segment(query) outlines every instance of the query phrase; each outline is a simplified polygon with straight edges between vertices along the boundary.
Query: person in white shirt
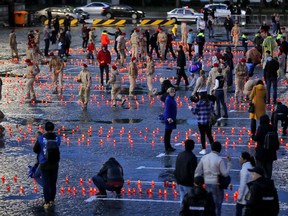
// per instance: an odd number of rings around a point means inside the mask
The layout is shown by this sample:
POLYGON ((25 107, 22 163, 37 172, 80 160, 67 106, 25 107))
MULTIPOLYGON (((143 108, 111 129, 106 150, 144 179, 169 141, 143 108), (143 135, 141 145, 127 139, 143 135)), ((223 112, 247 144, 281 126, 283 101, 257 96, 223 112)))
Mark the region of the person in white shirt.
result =
POLYGON ((199 162, 195 171, 195 177, 199 176, 203 176, 205 181, 207 191, 212 193, 216 208, 216 216, 221 216, 221 212, 222 204, 224 197, 224 190, 219 187, 218 177, 221 175, 225 177, 227 177, 231 168, 231 160, 230 156, 226 156, 228 161, 227 166, 225 165, 224 160, 218 155, 221 151, 222 147, 221 143, 217 142, 212 143, 211 146, 212 151, 208 154, 203 156, 199 162))
POLYGON ((253 156, 252 156, 247 152, 242 152, 241 156, 240 157, 240 162, 242 166, 241 170, 240 171, 240 185, 238 191, 238 195, 236 207, 236 216, 242 216, 243 208, 244 208, 246 204, 246 200, 245 198, 249 191, 249 189, 247 185, 251 180, 252 182, 252 173, 247 170, 249 169, 253 169, 253 168, 255 165, 255 161, 253 156))

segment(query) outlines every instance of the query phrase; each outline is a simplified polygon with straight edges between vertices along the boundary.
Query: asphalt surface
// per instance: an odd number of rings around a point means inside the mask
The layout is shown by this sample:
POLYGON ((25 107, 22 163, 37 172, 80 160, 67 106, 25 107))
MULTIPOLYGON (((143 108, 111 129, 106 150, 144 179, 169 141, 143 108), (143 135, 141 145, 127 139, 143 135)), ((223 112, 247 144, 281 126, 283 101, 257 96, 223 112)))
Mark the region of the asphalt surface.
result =
MULTIPOLYGON (((23 100, 24 95, 25 81, 21 76, 25 72, 24 59, 26 39, 29 28, 20 28, 16 30, 21 59, 19 63, 9 62, 9 48, 7 47, 8 29, 1 29, 0 47, 1 63, 0 67, 3 74, 9 73, 10 77, 1 77, 4 82, 0 109, 7 115, 2 125, 6 128, 5 137, 1 142, 0 189, 0 215, 136 215, 177 215, 179 211, 179 196, 173 182, 174 178, 172 174, 177 154, 185 148, 181 143, 188 137, 196 141, 195 154, 200 158, 199 152, 201 148, 196 118, 188 109, 190 90, 185 90, 182 83, 176 97, 178 105, 178 122, 177 129, 172 132, 172 144, 178 150, 170 155, 165 155, 163 142, 164 130, 164 125, 158 118, 163 111, 163 105, 158 97, 149 97, 144 72, 140 67, 137 83, 136 97, 132 99, 128 97, 129 82, 126 69, 122 70, 124 94, 127 100, 125 107, 121 108, 119 103, 116 108, 112 108, 109 89, 101 89, 99 85, 99 69, 94 62, 89 62, 88 68, 93 76, 91 94, 91 100, 88 106, 88 111, 83 111, 78 101, 78 84, 74 79, 81 69, 81 63, 86 62, 85 55, 81 49, 80 27, 74 27, 72 31, 72 50, 64 71, 64 90, 63 95, 52 95, 52 81, 46 65, 41 65, 41 73, 36 83, 37 103, 33 104, 28 103, 23 100), (56 125, 56 130, 62 137, 61 154, 56 203, 55 207, 48 212, 43 211, 43 198, 41 188, 34 183, 32 179, 27 178, 28 166, 34 164, 36 156, 32 151, 34 134, 43 128, 47 120, 53 121, 56 125), (125 182, 123 198, 115 200, 115 194, 108 192, 108 198, 103 200, 89 200, 94 194, 95 186, 88 181, 95 175, 102 165, 109 157, 115 157, 124 167, 125 182)), ((230 189, 225 191, 225 200, 223 204, 222 216, 234 215, 235 211, 234 194, 239 184, 239 171, 241 167, 238 159, 242 151, 248 151, 253 154, 255 143, 249 143, 249 137, 248 133, 250 122, 246 103, 238 107, 233 107, 233 94, 229 92, 229 119, 221 119, 213 129, 213 136, 224 145, 221 156, 232 155, 232 185, 230 189)), ((288 165, 287 158, 287 137, 283 137, 278 155, 278 160, 274 166, 273 178, 278 189, 280 198, 281 216, 288 215, 287 172, 288 165)), ((169 77, 172 81, 176 74, 175 62, 169 54, 168 61, 157 60, 155 77, 153 86, 160 89, 159 77, 169 77)), ((214 50, 216 45, 224 49, 223 29, 217 29, 215 39, 216 43, 207 43, 204 59, 208 62, 204 70, 209 71, 210 52, 214 50)), ((278 89, 279 98, 287 102, 287 84, 281 83, 278 89)), ((236 63, 243 55, 241 47, 238 52, 234 53, 236 63)), ((254 76, 259 78, 262 74, 258 67, 254 76)), ((126 26, 123 30, 129 33, 134 26, 126 26)), ((97 28, 98 41, 97 48, 99 48, 99 35, 103 28, 97 28)), ((255 34, 250 30, 245 29, 251 35, 255 34)), ((45 43, 41 39, 41 49, 45 43)), ((106 29, 113 32, 113 28, 106 29)), ((271 104, 267 108, 271 111, 271 104)), ((51 50, 56 48, 52 45, 51 50)), ((114 46, 110 45, 109 50, 114 46)))

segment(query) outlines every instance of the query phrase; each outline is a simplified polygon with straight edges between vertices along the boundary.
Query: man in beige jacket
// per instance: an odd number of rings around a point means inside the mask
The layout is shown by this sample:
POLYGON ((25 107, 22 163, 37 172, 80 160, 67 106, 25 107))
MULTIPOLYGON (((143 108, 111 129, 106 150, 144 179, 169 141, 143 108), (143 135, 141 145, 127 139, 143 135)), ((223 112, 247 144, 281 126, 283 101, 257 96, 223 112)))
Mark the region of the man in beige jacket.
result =
POLYGON ((40 72, 40 70, 37 64, 34 64, 30 59, 26 59, 25 61, 27 65, 27 73, 23 77, 28 79, 26 86, 26 91, 25 95, 26 95, 25 99, 31 99, 31 102, 36 101, 36 98, 34 88, 34 84, 36 75, 40 72))
POLYGON ((237 104, 242 101, 243 101, 243 94, 245 81, 249 78, 248 73, 248 69, 245 63, 246 63, 246 59, 244 58, 242 58, 238 64, 236 66, 234 71, 235 75, 235 104, 237 104))
POLYGON ((149 54, 147 55, 146 70, 147 85, 148 87, 150 97, 152 94, 153 96, 153 88, 152 83, 153 77, 155 70, 155 64, 151 54, 149 54))
POLYGON ((161 57, 163 59, 165 59, 165 53, 167 42, 167 35, 163 30, 162 28, 159 28, 159 32, 157 38, 157 43, 159 44, 161 57))
POLYGON ((240 32, 240 29, 238 25, 238 23, 237 21, 234 25, 234 26, 231 31, 231 35, 233 38, 233 43, 235 47, 236 50, 238 44, 240 32))
POLYGON ((18 59, 19 58, 18 54, 17 43, 15 31, 16 30, 12 29, 9 35, 9 43, 11 51, 11 56, 13 59, 15 53, 15 57, 18 59))
POLYGON ((87 68, 87 64, 84 64, 83 63, 81 72, 78 74, 77 81, 81 83, 80 91, 79 93, 80 99, 82 103, 83 110, 87 110, 87 106, 89 101, 90 91, 91 86, 92 82, 91 74, 88 70, 87 68))
POLYGON ((125 37, 126 33, 124 32, 122 32, 122 34, 118 36, 117 40, 116 38, 117 42, 117 50, 118 50, 120 54, 120 58, 119 62, 121 67, 125 66, 124 65, 124 61, 126 57, 125 53, 126 47, 126 42, 125 37))
POLYGON ((131 41, 131 57, 135 57, 137 60, 138 56, 139 40, 139 29, 135 28, 131 36, 130 43, 131 41))
POLYGON ((129 90, 129 96, 134 96, 133 92, 136 86, 136 82, 138 75, 138 69, 136 61, 136 59, 137 58, 133 57, 132 56, 131 61, 129 65, 129 72, 128 70, 129 78, 130 85, 129 90))
POLYGON ((63 72, 64 64, 62 60, 57 56, 55 56, 53 52, 50 52, 49 55, 51 58, 49 62, 49 70, 52 74, 52 68, 54 69, 53 74, 53 79, 54 89, 52 93, 53 94, 58 94, 58 78, 59 80, 60 94, 62 94, 63 86, 63 72))

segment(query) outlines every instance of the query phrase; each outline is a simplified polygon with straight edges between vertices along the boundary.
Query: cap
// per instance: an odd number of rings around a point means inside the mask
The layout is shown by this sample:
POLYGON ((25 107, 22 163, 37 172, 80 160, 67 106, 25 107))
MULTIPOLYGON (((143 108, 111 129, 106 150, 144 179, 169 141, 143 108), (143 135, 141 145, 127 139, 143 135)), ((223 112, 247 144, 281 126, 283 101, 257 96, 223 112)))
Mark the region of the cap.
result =
POLYGON ((39 30, 37 29, 36 28, 35 32, 39 33, 39 30))
POLYGON ((121 35, 126 35, 125 31, 124 33, 123 31, 121 35))
POLYGON ((131 61, 135 61, 136 59, 136 57, 132 57, 131 60, 131 61))
POLYGON ((244 63, 246 63, 246 59, 244 58, 243 57, 240 61, 244 63))
POLYGON ((117 67, 114 63, 114 65, 112 65, 112 69, 115 70, 117 69, 117 67))
POLYGON ((255 167, 252 169, 248 169, 249 172, 254 172, 262 176, 264 176, 264 172, 263 168, 259 167, 255 166, 257 167, 255 167))
POLYGON ((194 178, 194 183, 199 186, 202 186, 204 183, 204 178, 202 176, 198 176, 194 178))
POLYGON ((148 57, 151 58, 152 58, 152 55, 151 54, 147 54, 148 57))
POLYGON ((30 63, 32 61, 30 59, 26 59, 25 61, 26 63, 30 63))
POLYGON ((88 68, 87 64, 83 63, 82 66, 86 68, 87 66, 88 68))
POLYGON ((214 63, 213 66, 214 67, 219 67, 219 64, 218 63, 214 63))
POLYGON ((50 51, 49 56, 54 56, 54 54, 55 53, 51 52, 50 51))
POLYGON ((159 79, 160 83, 163 83, 165 79, 165 78, 162 77, 159 79))

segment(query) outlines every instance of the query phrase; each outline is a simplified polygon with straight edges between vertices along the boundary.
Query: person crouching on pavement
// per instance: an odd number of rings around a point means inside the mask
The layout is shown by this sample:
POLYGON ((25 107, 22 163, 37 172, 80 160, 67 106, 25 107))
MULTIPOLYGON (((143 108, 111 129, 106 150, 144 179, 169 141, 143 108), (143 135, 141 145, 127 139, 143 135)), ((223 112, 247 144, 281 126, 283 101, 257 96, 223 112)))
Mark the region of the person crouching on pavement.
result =
POLYGON ((29 59, 26 59, 25 61, 27 65, 27 72, 25 76, 24 74, 24 78, 27 77, 28 79, 28 81, 26 85, 26 95, 25 99, 31 99, 31 102, 36 101, 36 98, 34 88, 34 84, 36 75, 40 72, 39 66, 37 64, 33 65, 35 64, 29 59))
POLYGON ((151 54, 148 54, 147 57, 147 62, 145 63, 146 65, 146 72, 147 84, 149 92, 150 97, 152 94, 153 96, 153 87, 152 85, 153 75, 155 71, 155 64, 151 54))
POLYGON ((110 78, 107 84, 110 85, 110 84, 112 85, 111 94, 111 98, 113 105, 113 107, 116 107, 116 97, 120 99, 122 103, 120 104, 123 106, 126 100, 125 99, 120 93, 121 93, 121 76, 117 69, 116 65, 112 65, 111 77, 110 78))
POLYGON ((189 191, 188 192, 184 197, 182 204, 181 202, 182 207, 179 215, 181 216, 192 215, 204 215, 215 216, 215 205, 212 194, 206 190, 203 186, 204 186, 204 179, 202 176, 198 176, 194 178, 194 187, 189 191))
POLYGON ((53 75, 53 79, 54 89, 52 93, 53 94, 58 94, 58 78, 59 80, 60 93, 62 94, 63 84, 63 72, 64 64, 60 57, 56 56, 55 56, 53 52, 50 52, 49 55, 51 58, 49 62, 49 70, 52 74, 52 67, 54 70, 53 75))
POLYGON ((83 110, 87 110, 87 107, 89 99, 90 94, 90 90, 92 82, 91 74, 87 68, 87 64, 83 64, 82 66, 82 70, 81 71, 78 75, 77 82, 80 82, 81 84, 81 86, 79 94, 81 102, 82 102, 83 110))
POLYGON ((106 198, 107 194, 106 190, 111 191, 115 191, 116 193, 116 197, 120 198, 121 196, 121 190, 123 186, 124 182, 123 173, 123 169, 119 162, 114 158, 112 157, 105 162, 100 170, 97 175, 93 176, 92 180, 93 182, 99 190, 99 192, 95 195, 99 198, 106 198))
POLYGON ((282 121, 281 122, 282 128, 283 126, 282 132, 282 136, 286 136, 287 134, 286 129, 287 131, 288 121, 288 107, 280 102, 277 102, 275 109, 272 114, 271 121, 273 127, 276 132, 278 132, 278 120, 282 121))
POLYGON ((129 65, 129 80, 130 84, 129 89, 129 96, 134 96, 133 92, 136 86, 136 82, 138 75, 138 71, 136 59, 137 58, 133 57, 132 56, 131 61, 129 65))

